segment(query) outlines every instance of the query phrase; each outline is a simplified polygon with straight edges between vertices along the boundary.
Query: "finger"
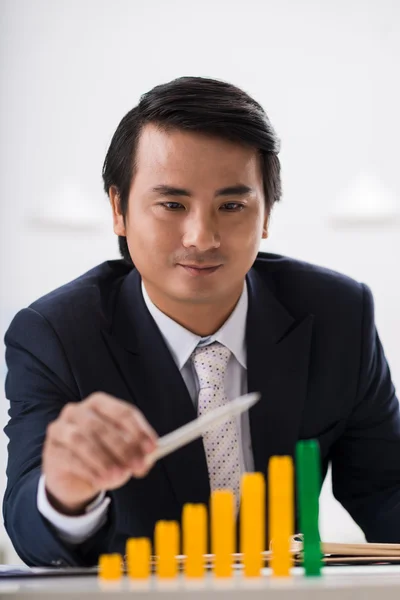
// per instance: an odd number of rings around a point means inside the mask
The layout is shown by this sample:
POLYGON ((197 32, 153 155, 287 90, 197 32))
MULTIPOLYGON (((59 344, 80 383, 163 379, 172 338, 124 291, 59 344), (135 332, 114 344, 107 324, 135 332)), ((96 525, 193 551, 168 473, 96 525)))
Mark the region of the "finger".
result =
POLYGON ((132 475, 137 478, 143 478, 152 468, 154 465, 145 460, 145 456, 135 458, 132 462, 131 471, 132 475))
POLYGON ((109 453, 120 466, 131 468, 133 462, 137 459, 143 458, 147 452, 147 448, 148 440, 138 428, 134 431, 127 432, 117 428, 108 423, 105 427, 103 422, 101 426, 97 426, 93 431, 93 435, 100 446, 102 446, 107 453, 109 453))
POLYGON ((113 423, 118 429, 122 429, 128 432, 132 431, 136 431, 138 426, 143 434, 151 443, 155 445, 157 437, 156 433, 145 418, 139 409, 125 402, 104 394, 98 394, 92 397, 90 404, 91 408, 100 415, 113 423))
POLYGON ((101 488, 102 481, 97 472, 91 468, 89 464, 83 460, 81 456, 68 448, 59 444, 56 442, 51 442, 48 446, 47 458, 45 452, 44 457, 44 472, 48 471, 52 464, 56 465, 57 472, 65 474, 67 476, 75 477, 87 483, 96 490, 101 488))
POLYGON ((105 447, 94 436, 92 431, 88 428, 85 429, 75 423, 67 422, 55 421, 49 429, 49 442, 61 447, 79 457, 82 462, 88 467, 95 476, 102 479, 108 475, 113 471, 120 470, 123 466, 113 455, 109 453, 105 447))
POLYGON ((103 481, 130 474, 143 476, 148 470, 148 466, 142 460, 146 453, 145 445, 146 439, 138 428, 133 432, 129 433, 117 428, 86 406, 84 410, 78 412, 71 412, 68 416, 71 420, 67 422, 60 420, 54 422, 49 427, 49 440, 55 440, 61 445, 77 453, 103 481))
MULTIPOLYGON (((148 439, 137 423, 128 431, 118 428, 105 417, 97 413, 87 405, 84 410, 80 412, 78 420, 79 422, 79 429, 88 435, 90 434, 103 449, 107 454, 111 456, 118 465, 125 468, 131 468, 133 458, 143 457, 148 452, 149 444, 148 439)), ((153 444, 151 444, 149 449, 153 449, 153 444)))
POLYGON ((145 433, 146 443, 146 451, 149 452, 153 451, 156 447, 157 443, 158 435, 148 422, 141 411, 135 407, 135 415, 141 429, 145 433))

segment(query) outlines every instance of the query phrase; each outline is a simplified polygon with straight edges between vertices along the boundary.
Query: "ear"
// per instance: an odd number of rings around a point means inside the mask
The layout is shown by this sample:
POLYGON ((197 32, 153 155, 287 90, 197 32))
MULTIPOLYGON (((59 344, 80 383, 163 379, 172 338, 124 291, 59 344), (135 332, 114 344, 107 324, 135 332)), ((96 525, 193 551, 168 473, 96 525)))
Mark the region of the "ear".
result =
POLYGON ((264 220, 262 234, 262 239, 266 239, 268 238, 269 230, 269 216, 270 215, 266 214, 264 220))
POLYGON ((118 189, 114 186, 111 186, 109 190, 109 198, 112 210, 113 218, 113 229, 115 234, 119 236, 126 236, 125 224, 123 215, 121 211, 120 197, 118 189))

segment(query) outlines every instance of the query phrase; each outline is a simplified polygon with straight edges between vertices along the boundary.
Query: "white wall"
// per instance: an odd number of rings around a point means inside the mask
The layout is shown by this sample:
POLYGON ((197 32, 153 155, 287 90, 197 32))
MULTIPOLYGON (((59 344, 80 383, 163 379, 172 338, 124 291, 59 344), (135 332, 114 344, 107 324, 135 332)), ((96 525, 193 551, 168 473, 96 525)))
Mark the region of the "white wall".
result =
MULTIPOLYGON (((120 118, 138 101, 139 95, 157 84, 182 75, 214 76, 242 86, 263 104, 282 140, 284 200, 274 213, 270 238, 262 248, 284 253, 340 270, 371 285, 375 296, 378 324, 396 383, 400 381, 400 354, 397 350, 400 333, 400 289, 396 258, 400 252, 399 229, 396 223, 358 227, 334 227, 329 215, 342 193, 363 172, 375 176, 380 185, 399 199, 398 157, 400 89, 397 76, 400 51, 400 4, 393 0, 245 0, 204 0, 198 3, 188 0, 0 0, 0 254, 1 296, 0 325, 2 334, 17 309, 105 259, 118 256, 106 200, 101 188, 101 168, 107 146, 120 118), (43 203, 68 206, 80 197, 99 214, 100 224, 92 228, 45 227, 31 221, 43 203)), ((332 498, 328 485, 323 489, 322 530, 324 539, 359 540, 362 534, 332 498)), ((0 488, 4 487, 5 440, 0 441, 0 488)), ((0 403, 0 422, 6 422, 6 401, 0 403)))

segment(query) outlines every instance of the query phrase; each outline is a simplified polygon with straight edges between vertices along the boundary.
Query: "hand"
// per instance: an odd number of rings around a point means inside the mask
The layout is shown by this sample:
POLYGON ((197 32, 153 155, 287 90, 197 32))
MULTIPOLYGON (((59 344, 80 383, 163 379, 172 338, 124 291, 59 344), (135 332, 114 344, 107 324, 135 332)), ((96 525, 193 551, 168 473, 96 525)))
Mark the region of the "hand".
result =
POLYGON ((43 470, 48 497, 52 505, 62 513, 72 515, 82 513, 85 507, 103 490, 110 490, 122 486, 132 477, 143 477, 150 468, 144 461, 145 455, 155 449, 157 436, 140 411, 130 404, 103 393, 95 393, 79 403, 70 403, 65 406, 57 419, 48 426, 43 453, 43 470))

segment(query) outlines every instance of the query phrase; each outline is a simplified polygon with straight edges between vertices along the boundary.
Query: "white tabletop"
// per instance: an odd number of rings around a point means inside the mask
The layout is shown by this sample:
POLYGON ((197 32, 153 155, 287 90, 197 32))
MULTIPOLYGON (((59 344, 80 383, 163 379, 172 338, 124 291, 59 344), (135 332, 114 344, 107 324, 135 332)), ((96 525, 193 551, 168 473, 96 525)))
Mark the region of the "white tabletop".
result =
POLYGON ((115 584, 105 584, 95 576, 84 576, 48 577, 0 580, 0 596, 2 600, 26 600, 38 598, 70 600, 78 600, 79 596, 87 600, 104 600, 105 596, 114 597, 120 600, 132 600, 134 592, 135 600, 154 600, 161 597, 165 600, 173 600, 184 596, 201 600, 221 600, 225 599, 242 600, 315 600, 325 599, 334 600, 353 600, 358 597, 367 600, 398 600, 400 593, 400 566, 348 567, 325 567, 321 578, 305 578, 301 568, 293 568, 293 578, 282 580, 271 578, 269 569, 265 570, 264 577, 254 581, 248 580, 237 574, 232 580, 222 581, 209 576, 197 583, 188 582, 181 575, 177 580, 164 582, 153 578, 148 582, 143 583, 133 582, 125 577, 115 584))

